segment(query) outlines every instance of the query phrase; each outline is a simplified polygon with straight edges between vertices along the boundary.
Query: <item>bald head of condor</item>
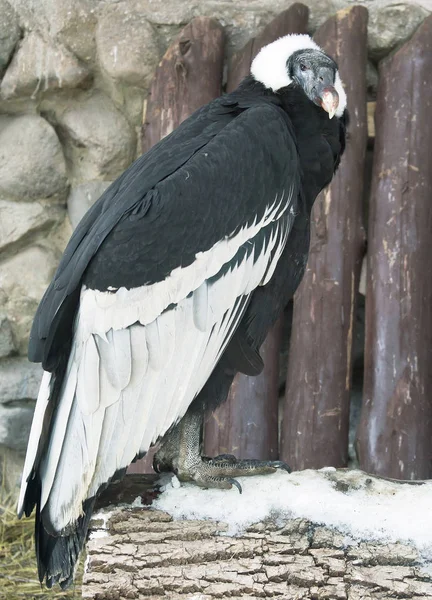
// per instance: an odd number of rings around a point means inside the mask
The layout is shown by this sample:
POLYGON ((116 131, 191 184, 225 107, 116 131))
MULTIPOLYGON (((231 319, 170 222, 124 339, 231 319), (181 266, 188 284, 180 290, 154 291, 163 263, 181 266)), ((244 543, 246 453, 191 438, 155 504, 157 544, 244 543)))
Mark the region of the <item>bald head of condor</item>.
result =
POLYGON ((36 506, 36 547, 40 581, 65 587, 71 582, 97 495, 114 479, 121 477, 130 463, 145 454, 159 440, 155 469, 174 471, 181 481, 194 481, 203 487, 240 488, 237 475, 263 473, 288 466, 278 462, 242 461, 224 457, 202 460, 200 453, 200 431, 204 409, 214 408, 225 399, 236 372, 257 375, 264 366, 258 348, 299 284, 307 259, 309 239, 309 214, 318 192, 330 182, 344 148, 346 98, 336 65, 308 36, 291 34, 262 49, 253 62, 250 74, 235 91, 208 103, 135 162, 105 192, 82 219, 71 238, 52 281, 37 310, 30 337, 29 359, 42 364, 44 371, 27 450, 18 511, 29 515, 36 506))

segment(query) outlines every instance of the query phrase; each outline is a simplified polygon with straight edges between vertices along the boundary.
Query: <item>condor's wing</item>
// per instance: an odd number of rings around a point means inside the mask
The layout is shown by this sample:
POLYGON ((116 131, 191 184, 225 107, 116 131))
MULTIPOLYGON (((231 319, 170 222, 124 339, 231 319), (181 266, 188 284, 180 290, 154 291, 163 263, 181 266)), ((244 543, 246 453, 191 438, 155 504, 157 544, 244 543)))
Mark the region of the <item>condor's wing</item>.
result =
MULTIPOLYGON (((207 380, 236 329, 255 288, 269 281, 289 234, 299 187, 296 147, 281 111, 269 106, 249 108, 232 120, 177 168, 159 181, 119 217, 119 198, 87 218, 95 222, 67 252, 39 310, 35 331, 36 342, 52 345, 45 358, 66 343, 69 354, 61 385, 49 383, 51 375, 46 373, 37 406, 27 454, 19 509, 29 512, 36 501, 46 529, 52 532, 63 532, 81 516, 83 501, 92 497, 118 471, 126 467, 182 417, 207 380), (62 305, 58 298, 69 298, 79 294, 78 306, 70 339, 55 341, 62 329, 62 305), (50 403, 57 403, 48 428, 46 410, 50 403), (28 491, 38 481, 39 498, 28 491), (87 238, 92 229, 104 240, 87 238)), ((126 177, 121 181, 127 206, 127 190, 141 182, 126 177)), ((159 152, 168 152, 162 141, 159 152)))

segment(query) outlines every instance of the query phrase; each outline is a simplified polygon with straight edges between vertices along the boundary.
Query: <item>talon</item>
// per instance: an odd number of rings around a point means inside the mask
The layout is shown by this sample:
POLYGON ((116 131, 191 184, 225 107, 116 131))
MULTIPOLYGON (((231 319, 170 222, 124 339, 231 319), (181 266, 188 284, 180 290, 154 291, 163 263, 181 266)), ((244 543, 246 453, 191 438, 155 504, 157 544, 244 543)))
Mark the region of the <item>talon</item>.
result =
POLYGON ((200 429, 203 416, 193 412, 185 415, 180 423, 160 442, 160 446, 154 458, 154 466, 156 471, 160 472, 167 471, 174 472, 180 481, 194 482, 202 488, 229 489, 235 486, 240 494, 242 494, 242 487, 235 477, 273 474, 278 468, 290 473, 291 469, 285 462, 279 461, 248 459, 238 459, 232 454, 224 453, 212 458, 200 455, 200 429))
POLYGON ((242 494, 242 488, 240 484, 236 479, 230 478, 227 481, 233 485, 237 488, 240 494, 242 494))
POLYGON ((271 464, 272 467, 274 467, 282 469, 289 473, 293 472, 292 471, 288 464, 282 461, 273 461, 271 464))

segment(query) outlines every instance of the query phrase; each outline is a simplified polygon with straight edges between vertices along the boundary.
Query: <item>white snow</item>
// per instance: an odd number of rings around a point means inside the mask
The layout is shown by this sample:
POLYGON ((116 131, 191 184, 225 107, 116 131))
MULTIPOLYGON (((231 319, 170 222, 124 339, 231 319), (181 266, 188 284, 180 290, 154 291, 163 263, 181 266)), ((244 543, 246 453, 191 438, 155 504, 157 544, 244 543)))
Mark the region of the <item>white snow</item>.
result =
POLYGON ((108 536, 107 529, 107 525, 110 519, 115 512, 115 509, 110 511, 101 511, 93 515, 92 518, 93 521, 97 521, 101 520, 102 524, 98 526, 98 528, 92 530, 90 534, 89 539, 103 538, 108 536))
POLYGON ((139 496, 137 496, 134 501, 130 504, 130 507, 135 508, 139 508, 143 506, 142 502, 142 498, 139 496))
POLYGON ((409 543, 416 547, 424 559, 432 559, 432 481, 417 485, 372 478, 361 471, 337 471, 333 469, 323 469, 319 471, 306 470, 289 474, 280 470, 272 475, 238 479, 243 489, 241 496, 235 488, 228 490, 204 490, 192 484, 184 484, 180 487, 173 487, 165 484, 163 493, 152 503, 152 508, 163 510, 176 519, 208 519, 228 523, 228 535, 238 535, 252 524, 268 517, 278 520, 288 517, 295 518, 305 518, 317 524, 323 524, 338 530, 353 540, 401 542, 409 543))

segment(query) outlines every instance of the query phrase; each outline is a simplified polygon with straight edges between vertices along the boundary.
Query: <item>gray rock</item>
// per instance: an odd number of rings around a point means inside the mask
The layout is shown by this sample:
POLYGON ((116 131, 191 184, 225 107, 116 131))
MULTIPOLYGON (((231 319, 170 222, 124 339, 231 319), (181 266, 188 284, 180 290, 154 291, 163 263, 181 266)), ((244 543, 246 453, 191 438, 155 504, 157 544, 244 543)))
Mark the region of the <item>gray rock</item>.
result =
POLYGON ((157 38, 153 28, 149 23, 145 14, 131 10, 128 6, 123 4, 120 8, 115 5, 107 6, 105 10, 99 19, 96 31, 96 38, 98 57, 99 62, 104 72, 112 78, 127 84, 143 87, 148 86, 159 59, 159 48, 157 38))
POLYGON ((94 31, 96 20, 95 12, 97 7, 96 0, 9 0, 19 16, 20 21, 25 28, 30 31, 37 30, 44 33, 45 37, 49 37, 53 40, 59 42, 67 47, 82 60, 87 60, 93 57, 95 48, 94 31))
POLYGON ((65 147, 72 165, 72 176, 74 184, 95 179, 116 179, 133 160, 135 152, 135 136, 127 120, 116 108, 109 98, 101 93, 97 93, 86 99, 71 104, 58 118, 65 140, 65 147))
MULTIPOLYGON (((183 26, 203 11, 202 14, 208 9, 208 3, 202 2, 200 8, 200 12, 196 3, 192 2, 177 1, 175 0, 169 4, 165 2, 160 2, 152 3, 149 7, 147 3, 147 16, 150 21, 159 27, 162 26, 183 26)), ((216 10, 219 3, 210 2, 210 6, 216 10)), ((227 9, 234 13, 237 9, 233 6, 227 9)), ((228 3, 224 2, 224 6, 228 3)), ((143 7, 145 6, 142 2, 143 7)))
POLYGON ((95 4, 94 0, 63 0, 60 2, 57 0, 50 0, 55 9, 54 14, 50 19, 50 30, 57 40, 73 52, 77 57, 86 62, 90 61, 94 58, 96 49, 95 36, 96 18, 95 4))
POLYGON ((53 205, 47 201, 35 201, 27 203, 5 200, 0 200, 0 251, 4 251, 17 243, 21 244, 27 241, 36 234, 46 230, 55 224, 61 222, 65 215, 65 211, 63 207, 53 205))
POLYGON ((38 304, 54 273, 58 262, 50 250, 36 246, 30 246, 15 256, 3 261, 0 265, 0 305, 9 318, 18 352, 23 355, 27 353, 28 338, 31 326, 38 304))
POLYGON ((82 184, 71 190, 67 203, 67 208, 70 221, 73 228, 74 229, 87 211, 103 193, 109 186, 112 182, 100 181, 91 181, 82 184))
POLYGON ((304 3, 309 6, 310 11, 308 25, 309 32, 314 32, 330 17, 336 14, 339 10, 344 8, 347 6, 347 2, 343 0, 321 0, 318 2, 304 3))
POLYGON ((29 436, 34 409, 32 406, 8 406, 0 405, 0 444, 18 452, 25 452, 29 436))
POLYGON ((127 118, 133 129, 140 135, 142 126, 144 101, 147 96, 146 90, 135 86, 118 85, 114 80, 105 78, 104 83, 106 86, 106 91, 116 106, 123 114, 127 115, 127 118))
POLYGON ((43 239, 43 245, 49 248, 59 257, 62 255, 72 235, 73 231, 66 209, 64 213, 65 217, 63 222, 51 229, 49 235, 43 239))
POLYGON ((10 322, 5 313, 0 313, 0 359, 8 356, 16 351, 12 330, 10 322))
POLYGON ((385 6, 381 5, 376 6, 372 5, 370 9, 368 27, 368 37, 369 55, 374 60, 379 60, 387 54, 399 44, 411 37, 415 30, 428 14, 425 9, 415 4, 401 3, 396 3, 385 6))
POLYGON ((17 18, 9 3, 5 0, 0 0, 0 75, 3 73, 9 61, 13 51, 20 37, 20 30, 17 18))
POLYGON ((3 445, 0 445, 0 486, 3 498, 6 497, 17 498, 24 464, 24 453, 13 450, 3 445))
POLYGON ((67 183, 65 162, 61 146, 53 127, 41 117, 33 115, 27 115, 18 117, 0 117, 0 193, 4 197, 28 200, 38 198, 48 198, 54 196, 64 196, 67 190, 67 183))
POLYGON ((30 363, 25 357, 15 357, 13 358, 7 358, 0 361, 0 405, 7 405, 18 402, 22 403, 31 400, 36 400, 43 372, 40 364, 30 363))
POLYGON ((8 99, 18 96, 30 96, 34 98, 44 92, 61 89, 66 89, 89 86, 92 78, 89 69, 70 52, 63 47, 46 42, 37 32, 30 32, 22 42, 6 72, 0 87, 0 93, 3 98, 8 99))
MULTIPOLYGON (((144 2, 140 0, 139 4, 142 8, 146 7, 148 20, 157 27, 158 33, 165 49, 178 32, 180 27, 185 25, 194 17, 202 15, 216 18, 224 27, 227 34, 227 52, 228 56, 239 49, 252 37, 256 35, 274 18, 291 4, 283 0, 261 0, 255 3, 248 0, 237 0, 233 2, 210 0, 199 2, 186 2, 179 0, 172 0, 168 2, 144 2)), ((309 29, 312 33, 329 17, 348 4, 347 0, 321 0, 317 2, 306 2, 310 8, 309 29)), ((122 9, 125 3, 119 2, 118 9, 122 9)), ((128 6, 132 0, 127 0, 128 6)))

